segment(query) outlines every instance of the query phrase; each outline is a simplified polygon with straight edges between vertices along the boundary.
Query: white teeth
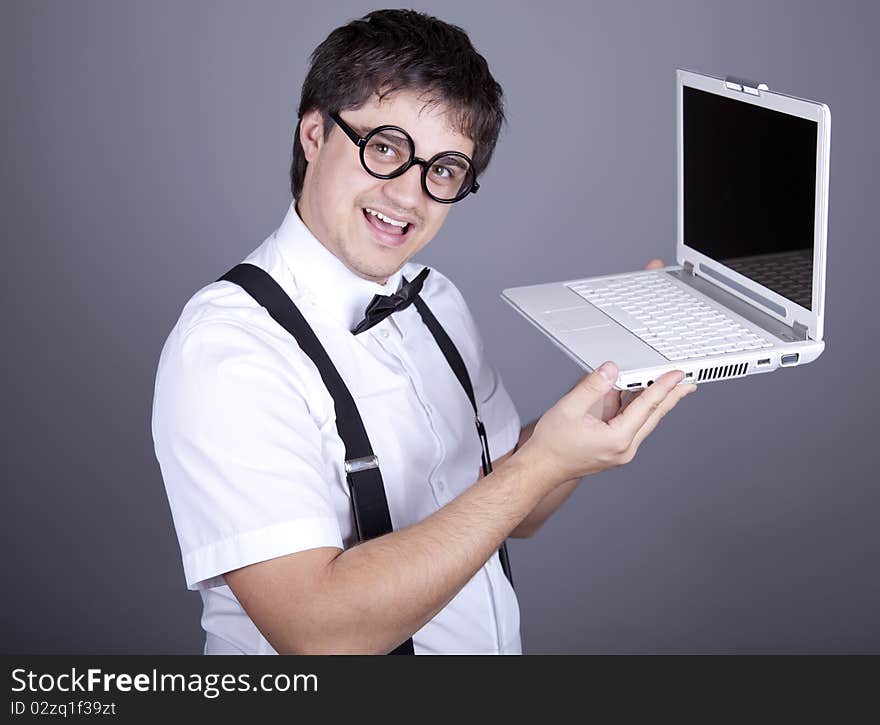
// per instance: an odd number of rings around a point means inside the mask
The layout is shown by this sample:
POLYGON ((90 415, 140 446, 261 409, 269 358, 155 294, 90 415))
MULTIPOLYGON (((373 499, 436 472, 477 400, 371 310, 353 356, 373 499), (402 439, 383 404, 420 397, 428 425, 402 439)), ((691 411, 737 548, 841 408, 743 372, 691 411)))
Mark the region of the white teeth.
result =
POLYGON ((368 208, 364 208, 367 212, 377 217, 383 221, 392 225, 403 228, 408 224, 408 222, 400 221, 388 217, 381 213, 368 208))

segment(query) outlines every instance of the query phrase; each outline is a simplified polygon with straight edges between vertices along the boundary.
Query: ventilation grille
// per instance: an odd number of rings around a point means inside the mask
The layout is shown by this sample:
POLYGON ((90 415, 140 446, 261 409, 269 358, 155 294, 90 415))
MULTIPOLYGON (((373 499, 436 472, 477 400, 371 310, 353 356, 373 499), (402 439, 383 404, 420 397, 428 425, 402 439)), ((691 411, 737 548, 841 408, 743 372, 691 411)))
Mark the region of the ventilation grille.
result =
POLYGON ((748 362, 735 364, 701 369, 697 378, 697 382, 703 381, 716 380, 726 378, 741 376, 745 374, 748 367, 748 362))

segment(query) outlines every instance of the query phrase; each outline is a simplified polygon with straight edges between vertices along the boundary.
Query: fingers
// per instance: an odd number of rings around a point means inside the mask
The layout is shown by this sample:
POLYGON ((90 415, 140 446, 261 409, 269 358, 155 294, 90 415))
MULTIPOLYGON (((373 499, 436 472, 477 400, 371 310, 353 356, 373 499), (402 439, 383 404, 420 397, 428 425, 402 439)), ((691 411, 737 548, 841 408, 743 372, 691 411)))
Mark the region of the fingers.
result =
POLYGON ((684 377, 684 372, 677 370, 668 372, 656 380, 652 386, 642 391, 639 395, 634 397, 624 410, 609 422, 628 443, 632 441, 654 412, 659 409, 664 400, 684 377))
POLYGON ((650 435, 665 415, 676 406, 679 401, 696 390, 697 386, 693 384, 680 385, 673 389, 663 400, 650 416, 646 422, 634 437, 629 452, 630 458, 649 434, 650 435))
POLYGON ((611 389, 618 376, 618 367, 611 361, 604 363, 589 374, 583 377, 568 394, 574 398, 578 406, 583 406, 585 409, 602 400, 611 389))
POLYGON ((666 266, 663 260, 657 259, 653 259, 643 268, 646 270, 652 270, 661 269, 666 266))
POLYGON ((619 412, 627 408, 635 398, 636 398, 644 391, 641 389, 635 391, 631 390, 626 390, 621 393, 621 403, 619 412))
POLYGON ((616 416, 621 409, 622 401, 622 392, 613 389, 605 395, 603 402, 601 418, 605 423, 606 422, 616 416))

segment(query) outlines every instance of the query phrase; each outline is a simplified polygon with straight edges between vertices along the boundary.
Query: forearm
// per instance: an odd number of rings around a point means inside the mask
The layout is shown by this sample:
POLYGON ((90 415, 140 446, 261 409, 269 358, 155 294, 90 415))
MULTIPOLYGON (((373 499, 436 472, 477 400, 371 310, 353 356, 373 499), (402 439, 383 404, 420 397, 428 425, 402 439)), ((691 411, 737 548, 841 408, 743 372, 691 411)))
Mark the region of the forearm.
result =
POLYGON ((539 470, 521 457, 513 457, 435 513, 417 524, 362 543, 340 554, 326 567, 320 588, 309 593, 314 623, 300 623, 299 632, 312 632, 313 638, 307 648, 313 651, 354 652, 387 652, 409 637, 438 613, 477 572, 523 519, 555 484, 543 479, 539 470))
POLYGON ((527 538, 533 536, 543 525, 552 514, 558 509, 577 487, 581 479, 572 479, 565 482, 543 498, 522 522, 511 533, 511 538, 527 538))

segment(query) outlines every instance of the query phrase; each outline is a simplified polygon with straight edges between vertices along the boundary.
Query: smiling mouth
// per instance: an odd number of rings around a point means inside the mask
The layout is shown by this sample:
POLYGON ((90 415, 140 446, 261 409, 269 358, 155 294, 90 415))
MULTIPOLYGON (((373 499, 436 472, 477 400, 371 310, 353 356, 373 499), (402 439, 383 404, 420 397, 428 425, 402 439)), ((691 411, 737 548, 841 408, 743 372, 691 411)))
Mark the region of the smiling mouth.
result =
POLYGON ((370 208, 363 208, 362 212, 369 223, 384 233, 399 236, 405 236, 413 226, 411 223, 400 220, 398 220, 370 208))

